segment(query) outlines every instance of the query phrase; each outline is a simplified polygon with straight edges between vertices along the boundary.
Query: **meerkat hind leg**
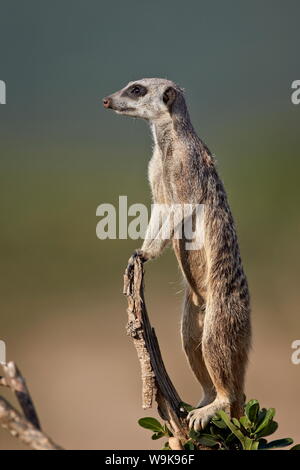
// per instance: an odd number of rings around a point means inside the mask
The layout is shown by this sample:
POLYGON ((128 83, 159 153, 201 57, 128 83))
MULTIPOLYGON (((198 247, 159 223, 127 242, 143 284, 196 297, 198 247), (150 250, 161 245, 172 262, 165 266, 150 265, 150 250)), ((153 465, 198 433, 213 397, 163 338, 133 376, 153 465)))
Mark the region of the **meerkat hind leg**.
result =
POLYGON ((181 327, 181 331, 183 347, 192 371, 201 385, 203 390, 203 396, 197 406, 198 407, 202 407, 214 401, 216 394, 216 392, 202 355, 202 337, 205 311, 205 307, 203 299, 196 297, 187 285, 185 292, 184 304, 181 327))
POLYGON ((208 371, 216 391, 216 396, 213 402, 203 407, 192 410, 188 416, 189 426, 197 431, 205 428, 217 411, 223 410, 232 416, 238 418, 242 415, 243 409, 244 395, 243 391, 245 370, 247 359, 247 353, 248 347, 239 336, 233 337, 231 328, 232 324, 221 322, 217 315, 213 315, 212 318, 206 318, 204 324, 204 329, 202 339, 202 353, 208 371))

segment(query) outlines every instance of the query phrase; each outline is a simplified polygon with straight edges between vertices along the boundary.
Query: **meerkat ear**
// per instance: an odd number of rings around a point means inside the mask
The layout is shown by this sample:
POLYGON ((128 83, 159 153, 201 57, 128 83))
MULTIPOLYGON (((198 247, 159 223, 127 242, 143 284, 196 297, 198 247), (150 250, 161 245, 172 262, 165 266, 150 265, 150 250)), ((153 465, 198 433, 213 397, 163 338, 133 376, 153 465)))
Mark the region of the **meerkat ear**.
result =
POLYGON ((168 87, 164 92, 163 96, 163 100, 169 109, 174 102, 176 98, 177 94, 176 90, 172 87, 168 87))

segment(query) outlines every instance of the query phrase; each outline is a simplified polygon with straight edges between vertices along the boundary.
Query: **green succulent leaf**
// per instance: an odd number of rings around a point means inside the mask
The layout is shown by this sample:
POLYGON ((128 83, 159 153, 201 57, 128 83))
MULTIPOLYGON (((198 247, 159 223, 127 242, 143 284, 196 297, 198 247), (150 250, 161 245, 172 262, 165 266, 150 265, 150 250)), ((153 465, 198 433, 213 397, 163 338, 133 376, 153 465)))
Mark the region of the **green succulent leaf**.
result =
POLYGON ((272 421, 258 433, 257 432, 256 430, 255 434, 256 438, 258 438, 271 435, 272 434, 276 431, 278 427, 278 423, 274 421, 272 421))
POLYGON ((218 445, 218 440, 209 434, 201 434, 198 438, 197 443, 198 441, 201 445, 209 447, 216 447, 214 446, 218 445))
POLYGON ((258 426, 255 431, 256 435, 257 434, 269 425, 270 422, 272 421, 275 414, 275 409, 273 408, 271 408, 267 410, 263 419, 258 426))
POLYGON ((225 441, 228 436, 228 432, 229 434, 230 432, 226 426, 226 429, 224 430, 216 427, 212 425, 210 427, 210 434, 215 438, 220 441, 225 441))
POLYGON ((164 447, 163 445, 162 450, 171 450, 171 449, 168 442, 165 442, 164 447))
POLYGON ((146 417, 138 420, 138 424, 142 427, 146 429, 148 429, 154 432, 162 432, 164 431, 164 427, 163 426, 157 419, 150 417, 146 417))
POLYGON ((173 436, 172 432, 168 429, 167 425, 164 425, 163 427, 164 433, 165 435, 171 437, 173 436))
POLYGON ((265 408, 262 408, 258 413, 256 421, 256 428, 262 423, 266 415, 267 411, 265 408))
POLYGON ((218 414, 227 426, 231 431, 233 433, 234 433, 241 443, 245 450, 248 444, 247 441, 248 438, 252 443, 251 439, 250 439, 243 435, 243 434, 239 429, 230 419, 228 415, 222 410, 218 412, 218 414))
POLYGON ((293 446, 290 450, 300 450, 300 444, 296 444, 298 445, 293 446))
POLYGON ((253 399, 252 398, 245 406, 245 413, 250 422, 255 423, 258 415, 259 409, 259 403, 257 400, 253 399))
POLYGON ((259 445, 259 441, 252 441, 252 445, 250 450, 258 450, 259 445))
POLYGON ((239 420, 235 418, 232 418, 232 420, 236 427, 238 427, 240 429, 241 428, 241 424, 239 420))
POLYGON ((240 418, 239 422, 246 430, 250 431, 252 427, 252 424, 248 417, 248 416, 245 415, 240 418))
POLYGON ((221 429, 226 429, 227 427, 226 423, 224 422, 220 416, 217 415, 213 417, 212 420, 211 420, 214 425, 221 429))
POLYGON ((194 440, 197 440, 199 437, 200 435, 201 434, 193 429, 190 429, 189 433, 189 437, 194 440))
POLYGON ((151 440, 156 440, 161 438, 165 436, 165 433, 163 432, 156 432, 158 433, 154 433, 151 438, 153 439, 151 440))
POLYGON ((230 432, 226 438, 225 443, 228 444, 232 443, 232 442, 236 441, 237 438, 235 434, 231 432, 230 432))
POLYGON ((244 442, 242 442, 243 446, 243 449, 246 450, 252 450, 252 446, 254 445, 255 441, 250 438, 246 436, 244 436, 244 442))
POLYGON ((274 440, 272 441, 267 443, 264 448, 266 449, 279 448, 286 447, 292 444, 293 444, 293 439, 289 438, 286 438, 282 439, 274 440))
POLYGON ((195 450, 195 446, 192 440, 188 440, 184 445, 184 449, 189 450, 195 450))
POLYGON ((266 444, 267 444, 267 440, 263 438, 261 438, 260 440, 259 438, 259 442, 258 440, 259 444, 258 449, 264 449, 266 444))

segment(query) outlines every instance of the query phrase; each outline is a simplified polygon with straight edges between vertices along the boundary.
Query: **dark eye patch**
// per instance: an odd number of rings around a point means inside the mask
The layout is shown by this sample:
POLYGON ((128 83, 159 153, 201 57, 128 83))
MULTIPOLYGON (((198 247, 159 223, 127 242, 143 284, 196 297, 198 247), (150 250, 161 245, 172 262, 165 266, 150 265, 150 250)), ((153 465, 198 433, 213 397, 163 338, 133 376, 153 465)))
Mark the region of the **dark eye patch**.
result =
POLYGON ((122 96, 127 96, 133 99, 137 99, 140 97, 145 96, 147 92, 147 88, 142 85, 138 84, 133 84, 125 90, 122 94, 122 96))

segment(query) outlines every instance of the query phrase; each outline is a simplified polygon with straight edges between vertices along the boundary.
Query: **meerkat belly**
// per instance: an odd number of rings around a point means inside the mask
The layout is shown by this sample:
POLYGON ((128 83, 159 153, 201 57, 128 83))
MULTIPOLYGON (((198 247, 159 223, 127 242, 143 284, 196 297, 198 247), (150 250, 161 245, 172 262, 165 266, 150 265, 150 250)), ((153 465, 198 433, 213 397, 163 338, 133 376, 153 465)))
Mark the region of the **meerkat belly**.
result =
POLYGON ((207 294, 207 266, 205 252, 204 248, 197 250, 187 250, 185 245, 187 241, 184 239, 173 239, 173 249, 180 267, 185 278, 192 290, 196 296, 193 300, 197 305, 197 296, 205 301, 207 294))

